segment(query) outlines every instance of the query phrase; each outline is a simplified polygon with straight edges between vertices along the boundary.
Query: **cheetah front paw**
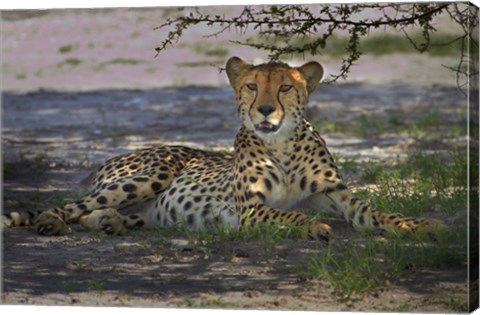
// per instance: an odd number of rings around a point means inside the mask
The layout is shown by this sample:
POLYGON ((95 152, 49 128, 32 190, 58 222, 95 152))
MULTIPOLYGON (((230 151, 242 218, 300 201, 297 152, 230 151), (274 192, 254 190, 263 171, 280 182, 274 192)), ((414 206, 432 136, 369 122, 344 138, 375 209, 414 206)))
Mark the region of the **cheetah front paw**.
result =
POLYGON ((319 240, 327 242, 329 241, 329 239, 331 231, 331 227, 328 225, 318 221, 313 221, 308 227, 308 237, 311 239, 315 240, 319 240))
POLYGON ((59 215, 49 211, 41 213, 38 217, 36 221, 35 227, 38 233, 44 235, 48 236, 57 235, 64 235, 70 232, 72 230, 68 226, 62 219, 59 215))
POLYGON ((127 233, 127 230, 125 226, 122 218, 118 212, 114 209, 106 209, 103 214, 99 217, 98 224, 99 229, 103 231, 107 234, 114 235, 123 235, 127 233))
POLYGON ((424 218, 417 218, 419 219, 409 220, 408 219, 398 223, 397 224, 396 230, 406 236, 412 236, 419 239, 427 239, 436 240, 437 236, 447 231, 446 225, 441 221, 436 219, 424 218))

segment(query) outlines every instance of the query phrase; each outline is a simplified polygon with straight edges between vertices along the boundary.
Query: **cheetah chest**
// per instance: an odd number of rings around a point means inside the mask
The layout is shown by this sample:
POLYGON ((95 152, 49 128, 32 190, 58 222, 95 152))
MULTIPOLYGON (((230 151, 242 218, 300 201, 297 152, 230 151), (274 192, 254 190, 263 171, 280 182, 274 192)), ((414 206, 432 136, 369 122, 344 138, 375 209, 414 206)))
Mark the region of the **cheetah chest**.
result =
POLYGON ((293 173, 287 169, 276 159, 263 159, 261 167, 256 166, 256 173, 258 179, 253 178, 249 189, 254 193, 260 192, 264 197, 264 201, 267 206, 286 210, 290 210, 311 195, 301 190, 299 185, 296 181, 297 174, 293 173))

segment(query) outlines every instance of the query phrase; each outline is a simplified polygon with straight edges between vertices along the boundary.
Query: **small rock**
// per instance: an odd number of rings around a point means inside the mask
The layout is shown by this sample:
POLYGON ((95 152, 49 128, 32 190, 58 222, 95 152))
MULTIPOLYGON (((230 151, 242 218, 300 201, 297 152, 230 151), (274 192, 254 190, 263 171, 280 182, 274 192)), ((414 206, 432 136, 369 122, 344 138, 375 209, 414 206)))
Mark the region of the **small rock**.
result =
POLYGON ((114 251, 117 252, 124 253, 128 254, 137 253, 140 251, 144 251, 144 247, 137 243, 120 243, 115 245, 114 246, 114 251))
POLYGON ((235 252, 235 257, 240 258, 245 258, 249 257, 249 253, 241 249, 236 249, 235 252))

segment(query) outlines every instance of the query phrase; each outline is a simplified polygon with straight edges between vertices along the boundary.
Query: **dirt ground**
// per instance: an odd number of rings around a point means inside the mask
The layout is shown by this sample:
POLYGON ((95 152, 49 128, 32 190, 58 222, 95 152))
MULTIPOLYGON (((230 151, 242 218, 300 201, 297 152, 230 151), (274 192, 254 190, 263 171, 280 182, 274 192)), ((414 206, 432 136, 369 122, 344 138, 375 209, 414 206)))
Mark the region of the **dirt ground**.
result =
MULTIPOLYGON (((230 148, 238 125, 231 91, 226 85, 226 77, 208 64, 223 64, 228 56, 206 56, 187 47, 175 48, 154 59, 153 49, 161 35, 151 30, 164 17, 178 12, 165 10, 113 10, 3 13, 2 80, 3 210, 7 212, 43 209, 74 199, 87 191, 85 180, 104 159, 139 148, 160 143, 178 143, 205 148, 230 148), (185 67, 185 60, 191 62, 195 67, 185 67)), ((118 238, 76 228, 72 234, 60 237, 41 237, 28 227, 3 230, 2 303, 9 304, 162 307, 339 311, 401 311, 432 312, 458 312, 467 299, 467 269, 460 266, 444 269, 423 270, 346 301, 339 300, 332 287, 327 281, 302 279, 294 270, 295 266, 310 255, 325 252, 325 245, 310 241, 282 241, 272 246, 260 240, 226 243, 191 244, 186 236, 176 235, 166 241, 158 231, 142 231, 118 238)), ((348 82, 320 88, 312 97, 309 115, 316 119, 354 121, 363 113, 376 113, 390 110, 417 113, 419 108, 452 109, 452 114, 464 106, 456 88, 454 75, 440 65, 454 63, 456 59, 397 55, 374 58, 367 56, 353 72, 348 82)), ((391 136, 371 139, 346 137, 339 132, 324 135, 331 150, 342 157, 383 161, 404 156, 414 140, 403 136, 391 136)), ((243 47, 228 45, 228 54, 260 60, 266 56, 243 47)), ((335 233, 334 242, 356 237, 342 222, 332 222, 335 233)), ((325 63, 327 71, 335 71, 340 60, 329 57, 325 63)), ((186 33, 186 42, 192 41, 207 31, 203 29, 186 33)), ((226 44, 218 37, 214 43, 226 44)))
MULTIPOLYGON (((288 268, 314 253, 321 253, 325 246, 305 241, 285 242, 268 249, 261 240, 229 244, 222 248, 192 248, 184 238, 173 238, 168 246, 159 243, 158 232, 140 232, 133 236, 109 237, 78 231, 72 235, 54 238, 37 236, 34 232, 23 229, 16 229, 4 234, 4 285, 3 302, 11 304, 110 306, 166 307, 303 310, 340 311, 399 311, 398 306, 411 305, 413 311, 443 312, 447 310, 444 305, 434 302, 451 299, 462 300, 465 293, 465 271, 459 269, 424 271, 407 278, 346 302, 338 301, 333 288, 327 283, 320 281, 302 281, 288 268)), ((341 227, 336 228, 336 237, 341 237, 341 227)))

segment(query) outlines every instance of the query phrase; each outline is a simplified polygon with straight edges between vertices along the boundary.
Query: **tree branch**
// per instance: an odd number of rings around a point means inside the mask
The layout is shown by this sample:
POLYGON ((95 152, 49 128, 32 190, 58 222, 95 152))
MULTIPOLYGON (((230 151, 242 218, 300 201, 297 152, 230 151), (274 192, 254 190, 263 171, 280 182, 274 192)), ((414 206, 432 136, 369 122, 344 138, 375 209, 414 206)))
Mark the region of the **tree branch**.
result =
MULTIPOLYGON (((345 47, 345 51, 348 55, 342 61, 340 73, 332 76, 332 82, 346 77, 352 66, 361 58, 360 43, 361 39, 368 35, 372 28, 397 28, 403 31, 404 35, 415 49, 421 52, 427 51, 431 46, 431 34, 437 30, 432 24, 434 16, 446 12, 454 22, 460 25, 464 31, 464 35, 452 41, 462 40, 459 64, 456 69, 458 75, 476 75, 476 70, 466 73, 462 69, 467 63, 471 64, 469 48, 464 43, 465 39, 471 41, 474 48, 478 50, 478 43, 471 35, 473 30, 478 24, 478 7, 472 13, 469 5, 464 3, 420 3, 416 4, 358 4, 336 5, 319 5, 314 7, 319 12, 313 13, 309 6, 295 5, 275 5, 259 7, 245 6, 239 15, 231 17, 216 15, 204 14, 197 9, 186 16, 168 19, 162 24, 154 29, 172 28, 159 46, 155 48, 158 53, 175 44, 188 28, 200 24, 211 26, 221 26, 220 30, 206 36, 218 36, 232 27, 244 33, 249 28, 257 31, 259 38, 263 37, 267 41, 231 41, 236 44, 245 45, 261 50, 269 51, 270 60, 276 60, 285 55, 299 54, 304 55, 308 53, 314 55, 322 52, 331 38, 337 31, 348 32, 348 40, 345 47), (377 10, 380 16, 376 18, 354 20, 355 15, 365 12, 365 10, 377 10), (412 38, 407 31, 407 27, 415 27, 420 29, 424 41, 420 43, 412 38), (309 41, 304 41, 314 34, 318 34, 320 25, 328 27, 319 37, 309 41), (296 38, 302 39, 300 44, 296 44, 291 41, 296 38)), ((461 83, 457 77, 457 85, 461 86, 461 83)))

